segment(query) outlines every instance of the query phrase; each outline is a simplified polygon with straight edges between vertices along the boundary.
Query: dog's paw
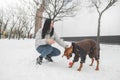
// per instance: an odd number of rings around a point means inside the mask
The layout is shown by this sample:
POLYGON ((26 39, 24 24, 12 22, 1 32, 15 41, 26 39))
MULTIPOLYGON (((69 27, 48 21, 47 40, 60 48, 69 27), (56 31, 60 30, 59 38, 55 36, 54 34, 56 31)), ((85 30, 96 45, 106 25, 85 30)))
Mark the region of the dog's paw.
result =
POLYGON ((93 66, 93 64, 88 65, 91 66, 93 66))
POLYGON ((99 68, 94 69, 97 71, 99 71, 99 68))
POLYGON ((81 69, 77 69, 77 71, 81 71, 81 69))

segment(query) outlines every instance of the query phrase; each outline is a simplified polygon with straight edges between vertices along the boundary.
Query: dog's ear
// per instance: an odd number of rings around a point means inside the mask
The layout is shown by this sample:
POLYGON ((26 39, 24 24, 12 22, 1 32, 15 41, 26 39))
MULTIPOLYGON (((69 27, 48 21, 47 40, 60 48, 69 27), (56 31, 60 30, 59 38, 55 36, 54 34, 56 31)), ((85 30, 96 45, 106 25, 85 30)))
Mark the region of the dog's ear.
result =
POLYGON ((62 56, 63 57, 67 55, 67 51, 68 51, 70 47, 69 48, 65 48, 64 53, 62 56))
POLYGON ((62 56, 62 59, 65 55, 65 51, 66 53, 67 48, 65 48, 64 53, 62 56))

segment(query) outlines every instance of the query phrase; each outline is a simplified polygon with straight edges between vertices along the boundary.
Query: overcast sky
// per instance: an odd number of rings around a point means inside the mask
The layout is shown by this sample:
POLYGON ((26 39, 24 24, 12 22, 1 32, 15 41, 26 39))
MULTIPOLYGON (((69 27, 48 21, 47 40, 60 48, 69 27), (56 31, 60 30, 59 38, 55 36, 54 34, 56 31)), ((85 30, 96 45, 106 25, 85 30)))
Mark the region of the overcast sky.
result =
MULTIPOLYGON (((96 36, 97 30, 97 23, 98 15, 96 11, 94 10, 88 10, 84 8, 80 10, 79 10, 77 15, 73 18, 69 18, 65 19, 62 21, 55 23, 55 28, 57 32, 57 34, 58 32, 60 36, 96 36)), ((101 26, 101 35, 120 35, 120 5, 116 4, 117 5, 113 6, 104 13, 102 17, 101 26)), ((13 6, 15 6, 17 2, 18 5, 18 1, 20 0, 0 0, 0 7, 3 8, 13 6)))
MULTIPOLYGON (((60 34, 62 31, 62 34, 60 35, 65 36, 96 36, 97 32, 97 28, 98 14, 96 11, 96 10, 93 9, 89 10, 87 8, 83 8, 79 10, 77 15, 73 18, 64 19, 63 22, 61 20, 61 25, 60 25, 57 23, 56 23, 58 31, 60 34), (62 24, 62 28, 61 26, 62 24)), ((113 6, 106 11, 104 13, 101 20, 101 33, 99 33, 103 36, 112 35, 120 35, 120 3, 116 4, 115 6, 113 6)))
POLYGON ((0 7, 2 7, 13 6, 17 3, 18 3, 19 0, 0 0, 0 7))

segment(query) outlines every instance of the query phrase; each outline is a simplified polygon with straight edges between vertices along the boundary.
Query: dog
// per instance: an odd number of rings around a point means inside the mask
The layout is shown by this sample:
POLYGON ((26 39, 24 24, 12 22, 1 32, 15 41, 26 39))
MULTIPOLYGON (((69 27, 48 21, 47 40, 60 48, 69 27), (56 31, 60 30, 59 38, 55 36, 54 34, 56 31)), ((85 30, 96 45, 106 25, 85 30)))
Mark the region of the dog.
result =
POLYGON ((71 65, 69 65, 69 69, 70 67, 71 69, 75 62, 76 62, 80 59, 78 58, 81 58, 80 65, 78 69, 76 70, 81 71, 82 67, 83 67, 83 63, 85 63, 86 58, 86 54, 87 56, 88 54, 91 59, 91 62, 90 66, 92 66, 94 62, 94 57, 97 63, 95 71, 96 69, 98 72, 99 68, 99 52, 98 54, 99 49, 95 40, 89 39, 83 39, 85 40, 81 40, 77 42, 72 42, 71 46, 69 48, 65 48, 65 49, 64 53, 62 57, 65 56, 66 56, 67 59, 70 59, 72 56, 72 54, 75 54, 74 58, 71 65))

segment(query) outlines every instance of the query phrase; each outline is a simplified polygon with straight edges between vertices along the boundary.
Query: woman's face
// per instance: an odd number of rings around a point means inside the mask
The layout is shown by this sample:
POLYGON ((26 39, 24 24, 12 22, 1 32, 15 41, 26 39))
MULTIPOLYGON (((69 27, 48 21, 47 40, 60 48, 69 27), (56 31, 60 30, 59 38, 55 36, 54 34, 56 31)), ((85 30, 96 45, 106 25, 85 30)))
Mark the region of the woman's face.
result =
POLYGON ((54 22, 52 21, 51 21, 50 28, 51 30, 54 26, 54 22))

